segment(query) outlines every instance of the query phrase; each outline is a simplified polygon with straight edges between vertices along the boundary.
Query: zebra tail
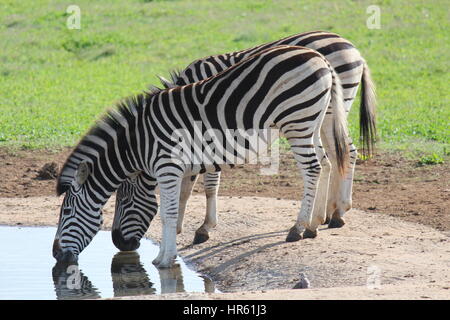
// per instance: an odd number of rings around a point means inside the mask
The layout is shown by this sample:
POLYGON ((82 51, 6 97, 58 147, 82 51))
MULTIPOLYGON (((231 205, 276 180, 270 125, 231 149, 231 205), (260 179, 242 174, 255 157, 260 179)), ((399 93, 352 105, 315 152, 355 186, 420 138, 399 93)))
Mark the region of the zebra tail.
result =
POLYGON ((336 158, 339 172, 344 177, 348 161, 349 153, 349 139, 347 123, 345 110, 343 102, 343 91, 341 83, 339 78, 334 69, 330 66, 332 73, 331 103, 333 104, 333 130, 336 158))
POLYGON ((360 116, 360 140, 362 147, 362 153, 365 158, 368 158, 372 156, 376 139, 376 103, 375 86, 372 80, 370 70, 366 62, 364 60, 363 68, 363 72, 361 84, 361 93, 360 116))

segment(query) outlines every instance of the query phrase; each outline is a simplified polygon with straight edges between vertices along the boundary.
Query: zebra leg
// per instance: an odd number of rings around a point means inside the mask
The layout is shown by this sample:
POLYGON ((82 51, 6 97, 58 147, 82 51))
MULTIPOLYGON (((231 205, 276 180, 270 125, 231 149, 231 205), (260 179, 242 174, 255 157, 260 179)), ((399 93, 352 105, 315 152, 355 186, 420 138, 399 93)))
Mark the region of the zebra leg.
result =
POLYGON ((180 234, 182 231, 184 216, 187 205, 187 202, 192 192, 194 186, 198 177, 198 175, 194 175, 192 176, 187 176, 183 178, 181 185, 180 197, 179 208, 177 224, 177 234, 180 234))
POLYGON ((184 284, 181 270, 181 266, 179 264, 175 264, 170 268, 158 269, 159 276, 160 280, 161 294, 168 293, 185 292, 184 284))
MULTIPOLYGON (((335 152, 333 146, 332 147, 333 141, 331 138, 328 144, 325 138, 324 142, 327 153, 332 163, 331 181, 327 206, 327 217, 325 223, 329 225, 330 228, 342 227, 345 223, 343 216, 345 212, 351 208, 352 204, 352 189, 354 169, 356 163, 357 155, 356 149, 352 142, 349 143, 349 167, 347 167, 347 174, 343 182, 342 178, 337 169, 335 152)), ((344 107, 347 118, 358 91, 358 86, 353 86, 350 88, 343 88, 344 100, 344 107)), ((355 69, 351 72, 344 74, 346 75, 340 74, 341 84, 359 83, 363 74, 363 69, 361 65, 357 70, 355 69)), ((331 128, 331 122, 327 125, 323 125, 323 128, 331 128)), ((324 121, 327 121, 327 114, 324 121)))
POLYGON ((161 209, 160 211, 162 227, 162 238, 158 255, 152 262, 159 268, 168 268, 172 266, 177 255, 176 240, 176 230, 178 217, 179 201, 182 178, 166 172, 157 178, 160 189, 160 205, 161 209))
POLYGON ((340 228, 345 224, 345 220, 343 218, 344 214, 352 208, 352 189, 354 172, 357 156, 357 151, 355 146, 350 141, 349 148, 350 152, 349 159, 349 164, 347 168, 346 174, 344 179, 340 178, 335 179, 338 184, 335 196, 334 201, 329 204, 327 210, 327 215, 329 218, 329 228, 340 228))
POLYGON ((201 227, 197 230, 196 230, 194 239, 193 244, 199 244, 204 242, 209 239, 209 231, 217 225, 217 196, 220 179, 220 172, 216 172, 212 173, 206 173, 204 176, 204 186, 206 197, 207 204, 205 220, 201 227))
MULTIPOLYGON (((331 163, 331 179, 329 183, 328 194, 326 208, 326 218, 323 224, 328 224, 331 218, 330 209, 332 213, 335 209, 338 196, 339 195, 342 181, 342 177, 339 172, 338 167, 336 153, 334 145, 333 122, 332 115, 329 113, 325 115, 324 121, 322 125, 321 132, 323 144, 327 155, 331 163)), ((328 111, 332 113, 332 109, 329 108, 328 111)))
POLYGON ((286 241, 291 242, 297 241, 303 238, 314 238, 317 234, 317 230, 310 230, 310 226, 316 198, 322 167, 320 163, 322 159, 319 158, 316 152, 320 152, 321 148, 316 147, 312 144, 317 140, 314 138, 315 134, 306 134, 306 132, 298 132, 297 135, 301 136, 302 134, 306 136, 304 137, 289 138, 293 135, 293 130, 289 130, 289 137, 285 132, 285 135, 291 145, 291 149, 294 153, 294 157, 302 173, 304 182, 304 195, 301 204, 301 208, 296 223, 289 231, 286 241), (306 138, 312 136, 312 138, 306 140, 306 138), (301 233, 304 230, 303 237, 301 233))
POLYGON ((323 139, 324 146, 332 165, 331 172, 331 182, 329 188, 326 215, 327 215, 325 223, 328 223, 330 228, 335 228, 342 227, 345 223, 343 216, 345 212, 352 208, 352 188, 354 169, 357 156, 357 152, 355 146, 350 141, 349 146, 349 163, 346 169, 346 174, 344 178, 341 175, 337 167, 337 162, 335 149, 333 145, 333 128, 331 116, 327 114, 322 125, 323 139))
POLYGON ((331 169, 331 164, 322 146, 321 141, 318 141, 318 146, 316 149, 317 155, 320 160, 320 165, 322 167, 318 184, 317 195, 310 225, 306 229, 303 235, 303 238, 314 238, 317 234, 318 226, 324 223, 326 219, 326 215, 328 192, 330 179, 331 169))
POLYGON ((327 155, 331 163, 331 178, 329 184, 327 203, 326 214, 326 218, 323 224, 328 224, 331 218, 330 209, 332 213, 336 207, 337 196, 339 193, 340 186, 342 178, 337 167, 337 163, 336 154, 333 144, 332 135, 332 127, 330 127, 329 122, 327 125, 327 115, 324 121, 324 125, 322 126, 323 136, 324 137, 323 142, 327 155))

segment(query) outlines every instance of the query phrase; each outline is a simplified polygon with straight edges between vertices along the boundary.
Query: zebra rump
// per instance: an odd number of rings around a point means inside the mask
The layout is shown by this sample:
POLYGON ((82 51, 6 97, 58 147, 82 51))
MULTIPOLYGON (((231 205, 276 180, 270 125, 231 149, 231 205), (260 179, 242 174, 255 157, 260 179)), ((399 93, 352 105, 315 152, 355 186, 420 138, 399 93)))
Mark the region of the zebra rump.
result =
POLYGON ((362 154, 367 157, 371 157, 373 153, 376 140, 376 104, 375 87, 371 77, 370 70, 366 62, 352 43, 337 34, 324 31, 312 31, 285 37, 285 38, 247 49, 229 53, 209 56, 195 60, 182 71, 174 70, 170 72, 171 81, 159 76, 158 76, 162 84, 165 88, 172 88, 176 86, 184 85, 205 79, 218 73, 246 58, 253 54, 258 53, 268 48, 281 45, 300 46, 311 48, 322 54, 331 64, 338 76, 343 77, 342 83, 344 91, 343 99, 351 104, 345 109, 348 113, 354 97, 351 92, 358 87, 359 81, 355 82, 351 77, 347 81, 347 74, 354 71, 362 66, 360 113, 359 126, 360 124, 360 138, 362 154))

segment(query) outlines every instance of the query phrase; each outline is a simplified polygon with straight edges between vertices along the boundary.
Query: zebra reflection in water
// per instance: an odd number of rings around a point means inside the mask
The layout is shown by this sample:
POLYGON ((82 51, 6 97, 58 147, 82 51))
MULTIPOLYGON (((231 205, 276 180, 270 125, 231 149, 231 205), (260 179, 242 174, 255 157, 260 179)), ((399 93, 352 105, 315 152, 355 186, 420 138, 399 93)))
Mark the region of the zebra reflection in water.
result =
POLYGON ((153 285, 143 265, 140 261, 140 257, 138 253, 134 251, 135 252, 119 252, 113 257, 111 265, 111 274, 114 292, 114 297, 129 296, 146 295, 155 294, 156 290, 153 285))
MULTIPOLYGON (((132 252, 118 252, 113 258, 111 264, 111 275, 114 294, 114 297, 149 295, 158 293, 146 270, 140 260, 140 255, 134 251, 132 252)), ((57 300, 85 299, 93 299, 102 298, 100 291, 88 278, 82 271, 77 264, 67 264, 57 263, 52 270, 53 281, 57 300)), ((183 278, 181 266, 175 263, 172 268, 164 269, 158 269, 161 289, 161 293, 166 293, 185 292, 185 286, 183 278)), ((215 286, 210 279, 204 277, 204 292, 215 292, 215 286)))
POLYGON ((90 299, 94 299, 101 298, 99 291, 80 270, 77 264, 56 263, 52 270, 52 276, 57 300, 67 300, 90 299))

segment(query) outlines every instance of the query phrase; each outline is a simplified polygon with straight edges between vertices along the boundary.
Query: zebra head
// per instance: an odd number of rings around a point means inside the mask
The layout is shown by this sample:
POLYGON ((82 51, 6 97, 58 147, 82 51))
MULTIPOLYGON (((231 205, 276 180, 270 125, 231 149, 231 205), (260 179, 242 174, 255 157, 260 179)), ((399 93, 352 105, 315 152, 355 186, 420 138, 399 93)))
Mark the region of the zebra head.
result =
POLYGON ((112 231, 112 239, 115 246, 122 251, 130 251, 135 250, 139 247, 141 238, 143 237, 149 226, 151 221, 156 214, 158 207, 154 191, 156 187, 156 180, 143 172, 139 172, 130 176, 122 183, 117 191, 116 198, 115 213, 112 231))
POLYGON ((53 256, 59 262, 76 262, 81 251, 88 245, 99 230, 102 224, 103 220, 101 209, 102 205, 97 202, 98 200, 93 194, 89 179, 91 172, 90 165, 83 161, 74 172, 73 180, 69 183, 65 182, 64 184, 58 183, 58 194, 66 193, 61 206, 58 226, 53 245, 53 256))
POLYGON ((140 176, 143 171, 150 171, 146 165, 146 155, 141 146, 145 145, 151 151, 154 142, 147 127, 143 128, 143 121, 145 117, 146 107, 157 93, 153 92, 152 94, 142 94, 128 98, 118 103, 117 108, 109 109, 106 113, 81 140, 66 161, 58 178, 56 191, 58 195, 65 194, 60 213, 60 218, 53 248, 53 255, 59 261, 67 261, 76 260, 81 251, 87 246, 98 231, 102 223, 102 208, 110 197, 119 187, 123 182, 136 174, 140 176))

